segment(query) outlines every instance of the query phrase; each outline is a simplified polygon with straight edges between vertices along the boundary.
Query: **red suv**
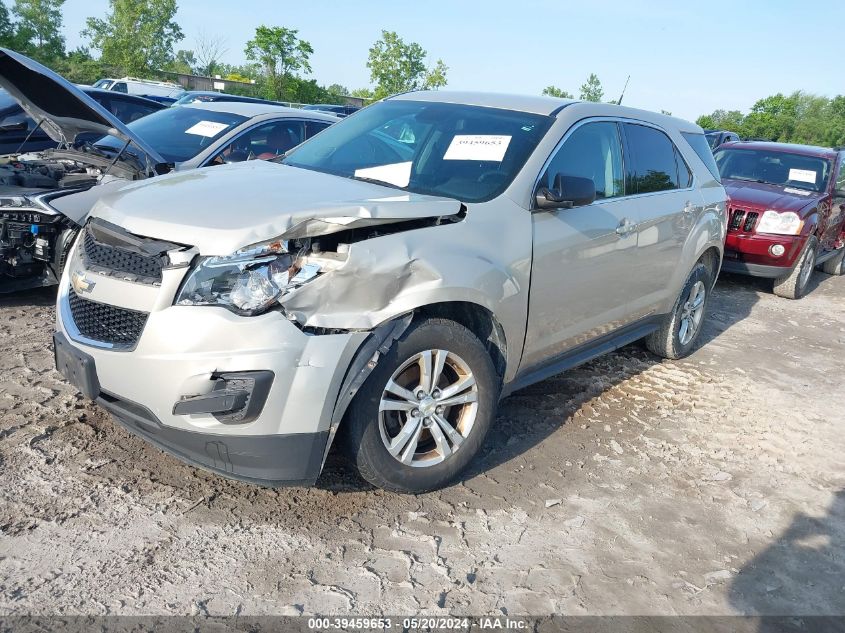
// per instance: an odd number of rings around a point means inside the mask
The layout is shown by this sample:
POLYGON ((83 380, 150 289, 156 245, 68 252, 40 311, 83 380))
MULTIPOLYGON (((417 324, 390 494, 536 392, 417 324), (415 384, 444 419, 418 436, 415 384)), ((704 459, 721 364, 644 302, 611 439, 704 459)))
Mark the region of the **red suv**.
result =
POLYGON ((804 295, 814 268, 821 265, 827 274, 842 275, 845 270, 845 151, 811 146, 762 142, 734 142, 720 146, 714 154, 729 200, 729 222, 722 270, 774 279, 774 293, 795 300, 804 295))

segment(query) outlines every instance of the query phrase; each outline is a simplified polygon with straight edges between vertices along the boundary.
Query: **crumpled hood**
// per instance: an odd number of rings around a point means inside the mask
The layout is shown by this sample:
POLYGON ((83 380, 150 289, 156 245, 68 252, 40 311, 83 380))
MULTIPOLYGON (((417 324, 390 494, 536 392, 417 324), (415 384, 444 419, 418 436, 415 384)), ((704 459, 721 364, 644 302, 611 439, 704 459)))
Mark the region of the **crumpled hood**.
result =
POLYGON ((761 210, 791 211, 798 212, 815 204, 825 196, 819 193, 793 188, 762 183, 725 179, 723 184, 732 204, 750 207, 761 210))
POLYGON ((417 219, 456 215, 461 209, 461 203, 452 199, 409 193, 376 184, 258 160, 174 173, 129 185, 100 199, 91 214, 118 225, 134 234, 198 247, 202 255, 228 255, 243 247, 280 236, 286 239, 322 235, 353 228, 417 219))
POLYGON ((152 163, 165 163, 164 159, 142 139, 133 133, 115 116, 74 85, 44 66, 25 56, 5 48, 0 48, 0 84, 20 105, 29 116, 57 143, 71 144, 80 133, 90 133, 104 136, 110 135, 125 141, 130 141, 148 155, 152 163))

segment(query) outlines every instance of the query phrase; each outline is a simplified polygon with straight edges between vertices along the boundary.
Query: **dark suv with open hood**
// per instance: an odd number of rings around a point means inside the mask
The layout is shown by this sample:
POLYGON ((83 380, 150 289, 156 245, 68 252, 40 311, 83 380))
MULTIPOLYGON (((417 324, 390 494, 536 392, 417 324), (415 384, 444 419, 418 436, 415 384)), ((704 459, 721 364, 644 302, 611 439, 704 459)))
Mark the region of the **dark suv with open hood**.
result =
POLYGON ((728 231, 722 268, 726 271, 774 279, 774 293, 795 300, 805 294, 814 268, 821 265, 828 274, 842 275, 845 270, 845 151, 818 147, 766 142, 738 142, 723 145, 714 153, 730 202, 728 231))

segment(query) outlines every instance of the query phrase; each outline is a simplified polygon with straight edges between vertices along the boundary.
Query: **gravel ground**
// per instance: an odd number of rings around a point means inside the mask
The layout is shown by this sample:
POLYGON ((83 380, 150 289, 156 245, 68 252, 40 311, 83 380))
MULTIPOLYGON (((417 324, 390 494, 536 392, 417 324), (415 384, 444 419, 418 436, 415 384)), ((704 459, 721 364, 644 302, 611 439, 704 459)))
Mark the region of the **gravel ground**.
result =
POLYGON ((766 282, 730 276, 718 282, 703 347, 684 362, 661 361, 635 345, 505 399, 484 452, 465 480, 445 490, 414 498, 371 489, 334 456, 316 488, 270 490, 228 481, 184 465, 121 430, 101 411, 74 394, 54 370, 50 342, 55 292, 38 291, 0 300, 0 614, 405 614, 806 614, 845 614, 845 472, 843 468, 845 313, 845 279, 816 274, 811 294, 797 303, 772 296, 766 282))

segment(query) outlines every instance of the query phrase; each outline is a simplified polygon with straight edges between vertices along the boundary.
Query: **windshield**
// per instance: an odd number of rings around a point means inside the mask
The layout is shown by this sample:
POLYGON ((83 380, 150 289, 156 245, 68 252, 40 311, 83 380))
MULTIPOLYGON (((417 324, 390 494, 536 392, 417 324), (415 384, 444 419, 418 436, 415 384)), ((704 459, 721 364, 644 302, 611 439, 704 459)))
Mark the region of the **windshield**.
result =
POLYGON ((715 150, 718 147, 721 134, 717 132, 709 133, 705 134, 707 140, 711 150, 715 150))
POLYGON ((552 123, 552 117, 528 113, 482 107, 441 103, 402 101, 385 101, 361 110, 354 116, 334 125, 289 153, 283 162, 289 165, 350 178, 376 181, 410 192, 449 197, 468 202, 481 202, 498 196, 511 182, 552 123))
MULTIPOLYGON (((159 153, 166 162, 181 163, 194 157, 232 129, 245 121, 247 117, 225 112, 216 112, 184 106, 177 108, 166 108, 130 123, 127 127, 159 153)), ((124 142, 108 135, 96 142, 94 146, 105 149, 122 149, 124 142)), ((138 149, 131 145, 127 150, 137 154, 138 149)))
POLYGON ((829 161, 821 158, 779 151, 751 149, 726 148, 715 152, 715 158, 722 178, 757 182, 821 192, 826 189, 831 171, 831 165, 829 161))

